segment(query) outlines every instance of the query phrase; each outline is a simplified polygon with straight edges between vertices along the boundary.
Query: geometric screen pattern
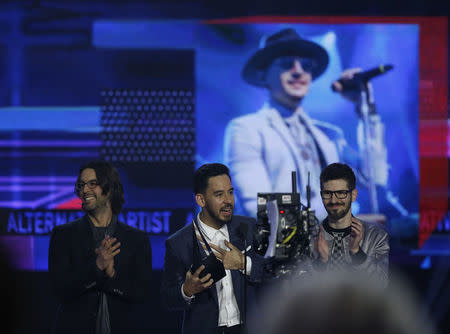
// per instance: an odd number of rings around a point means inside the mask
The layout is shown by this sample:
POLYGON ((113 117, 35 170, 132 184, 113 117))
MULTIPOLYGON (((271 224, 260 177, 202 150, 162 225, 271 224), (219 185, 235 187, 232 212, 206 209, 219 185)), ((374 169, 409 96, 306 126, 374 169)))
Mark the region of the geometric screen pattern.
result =
POLYGON ((155 89, 151 90, 135 89, 112 89, 102 91, 101 120, 102 131, 101 136, 103 144, 101 148, 101 155, 107 161, 123 163, 127 165, 160 164, 195 163, 195 135, 194 100, 193 91, 185 89, 155 89))

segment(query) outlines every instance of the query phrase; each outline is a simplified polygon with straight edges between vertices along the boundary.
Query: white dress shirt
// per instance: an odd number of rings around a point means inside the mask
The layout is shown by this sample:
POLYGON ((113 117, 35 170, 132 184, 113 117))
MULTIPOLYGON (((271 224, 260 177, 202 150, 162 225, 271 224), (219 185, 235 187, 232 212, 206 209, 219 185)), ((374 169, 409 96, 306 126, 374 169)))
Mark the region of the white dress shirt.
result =
MULTIPOLYGON (((219 313, 218 326, 224 326, 231 327, 240 324, 240 313, 234 293, 231 271, 226 268, 226 276, 219 281, 215 283, 217 292, 219 309, 219 313)), ((225 223, 221 228, 217 230, 207 225, 201 221, 199 215, 197 218, 201 231, 207 242, 218 246, 224 249, 228 250, 224 243, 225 240, 229 241, 228 227, 225 223)), ((251 271, 251 258, 247 256, 247 275, 250 275, 251 271)), ((183 298, 189 303, 193 300, 194 296, 189 297, 185 295, 182 286, 181 291, 183 298)), ((208 250, 204 251, 209 255, 208 250)))
POLYGON ((301 176, 302 184, 303 189, 299 189, 301 193, 306 190, 306 186, 308 183, 311 187, 311 200, 315 202, 321 199, 316 189, 320 189, 320 172, 322 168, 318 150, 313 136, 306 126, 304 121, 305 117, 305 113, 301 107, 298 107, 294 113, 284 119, 288 126, 296 145, 298 156, 301 157, 302 162, 299 166, 299 172, 301 176))

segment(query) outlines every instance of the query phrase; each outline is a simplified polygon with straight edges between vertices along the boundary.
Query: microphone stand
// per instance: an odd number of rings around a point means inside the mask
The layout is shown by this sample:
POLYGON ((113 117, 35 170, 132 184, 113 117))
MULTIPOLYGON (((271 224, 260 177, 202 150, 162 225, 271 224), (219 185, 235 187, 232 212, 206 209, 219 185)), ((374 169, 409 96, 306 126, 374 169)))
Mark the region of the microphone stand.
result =
POLYGON ((372 213, 378 213, 378 206, 377 193, 376 186, 374 178, 374 174, 372 160, 372 154, 370 144, 370 133, 371 131, 369 117, 369 103, 373 104, 373 96, 368 85, 368 82, 363 83, 364 89, 361 89, 361 93, 359 105, 360 110, 363 123, 363 130, 364 136, 363 136, 365 151, 365 161, 367 166, 369 194, 371 209, 372 213))

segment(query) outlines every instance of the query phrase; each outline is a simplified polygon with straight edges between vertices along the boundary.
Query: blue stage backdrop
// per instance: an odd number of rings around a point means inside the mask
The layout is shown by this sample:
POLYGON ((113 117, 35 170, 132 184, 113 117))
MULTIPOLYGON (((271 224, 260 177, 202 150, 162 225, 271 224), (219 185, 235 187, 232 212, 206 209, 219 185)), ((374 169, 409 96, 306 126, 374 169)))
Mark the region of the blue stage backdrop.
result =
POLYGON ((191 220, 193 207, 192 182, 195 156, 195 117, 194 54, 192 50, 153 50, 113 49, 89 47, 77 49, 40 47, 26 48, 23 54, 27 65, 20 69, 27 80, 21 99, 21 105, 1 108, 0 141, 1 168, 0 173, 0 242, 9 253, 14 267, 25 270, 47 270, 49 235, 53 227, 74 220, 82 215, 80 202, 74 192, 74 186, 80 165, 92 159, 105 159, 114 163, 119 170, 125 190, 125 208, 119 219, 148 233, 153 247, 153 268, 162 269, 164 255, 165 238, 191 220))
MULTIPOLYGON (((418 121, 419 26, 415 24, 212 24, 186 21, 151 22, 147 21, 109 21, 97 20, 92 27, 92 44, 81 48, 42 47, 32 46, 25 48, 23 65, 16 63, 14 71, 23 71, 25 89, 16 105, 1 108, 2 120, 0 124, 0 154, 2 161, 0 172, 0 241, 8 249, 17 268, 28 270, 47 270, 48 234, 54 226, 72 220, 80 215, 80 203, 72 190, 80 165, 90 159, 103 158, 112 161, 119 169, 125 188, 126 206, 120 218, 129 224, 148 232, 152 244, 154 269, 162 269, 165 237, 191 221, 194 210, 192 176, 195 167, 208 162, 225 162, 224 149, 227 125, 235 118, 257 112, 267 99, 267 90, 248 85, 240 75, 246 61, 257 49, 262 38, 284 28, 293 28, 304 38, 317 42, 329 53, 330 61, 325 73, 313 82, 303 105, 305 112, 312 118, 339 128, 350 146, 358 150, 357 135, 358 118, 353 104, 330 90, 331 83, 340 77, 342 70, 356 67, 367 70, 382 64, 392 64, 395 69, 372 80, 376 109, 384 126, 385 142, 389 167, 387 186, 378 190, 379 211, 386 216, 386 221, 393 237, 417 239, 419 206, 418 121)), ((361 186, 354 214, 372 214, 367 189, 361 186)), ((243 206, 237 201, 237 212, 243 212, 243 206)), ((299 188, 304 195, 305 184, 299 184, 299 188)), ((0 95, 5 101, 10 97, 0 95)))

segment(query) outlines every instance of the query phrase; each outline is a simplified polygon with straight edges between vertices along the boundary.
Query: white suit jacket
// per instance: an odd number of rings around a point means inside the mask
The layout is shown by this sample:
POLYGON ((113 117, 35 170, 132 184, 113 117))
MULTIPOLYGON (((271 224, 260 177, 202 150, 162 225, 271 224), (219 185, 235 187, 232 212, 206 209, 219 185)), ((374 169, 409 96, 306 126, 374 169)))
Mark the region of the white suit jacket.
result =
MULTIPOLYGON (((233 184, 236 189, 236 195, 246 215, 256 217, 257 200, 257 192, 292 192, 291 171, 297 171, 297 188, 301 195, 301 202, 306 204, 306 191, 307 175, 301 175, 299 167, 303 160, 297 153, 296 145, 288 127, 278 111, 267 104, 257 112, 233 119, 226 128, 224 144, 225 163, 229 166, 233 184)), ((303 114, 303 119, 307 127, 316 143, 321 162, 322 168, 331 163, 341 161, 348 146, 345 140, 342 130, 338 127, 331 124, 314 120, 303 114)), ((323 207, 318 189, 311 188, 315 195, 311 200, 311 208, 316 211, 316 216, 321 220, 325 218, 327 214, 323 207)), ((387 166, 385 149, 383 148, 384 161, 379 161, 387 166)), ((316 185, 320 183, 316 179, 316 185)))

